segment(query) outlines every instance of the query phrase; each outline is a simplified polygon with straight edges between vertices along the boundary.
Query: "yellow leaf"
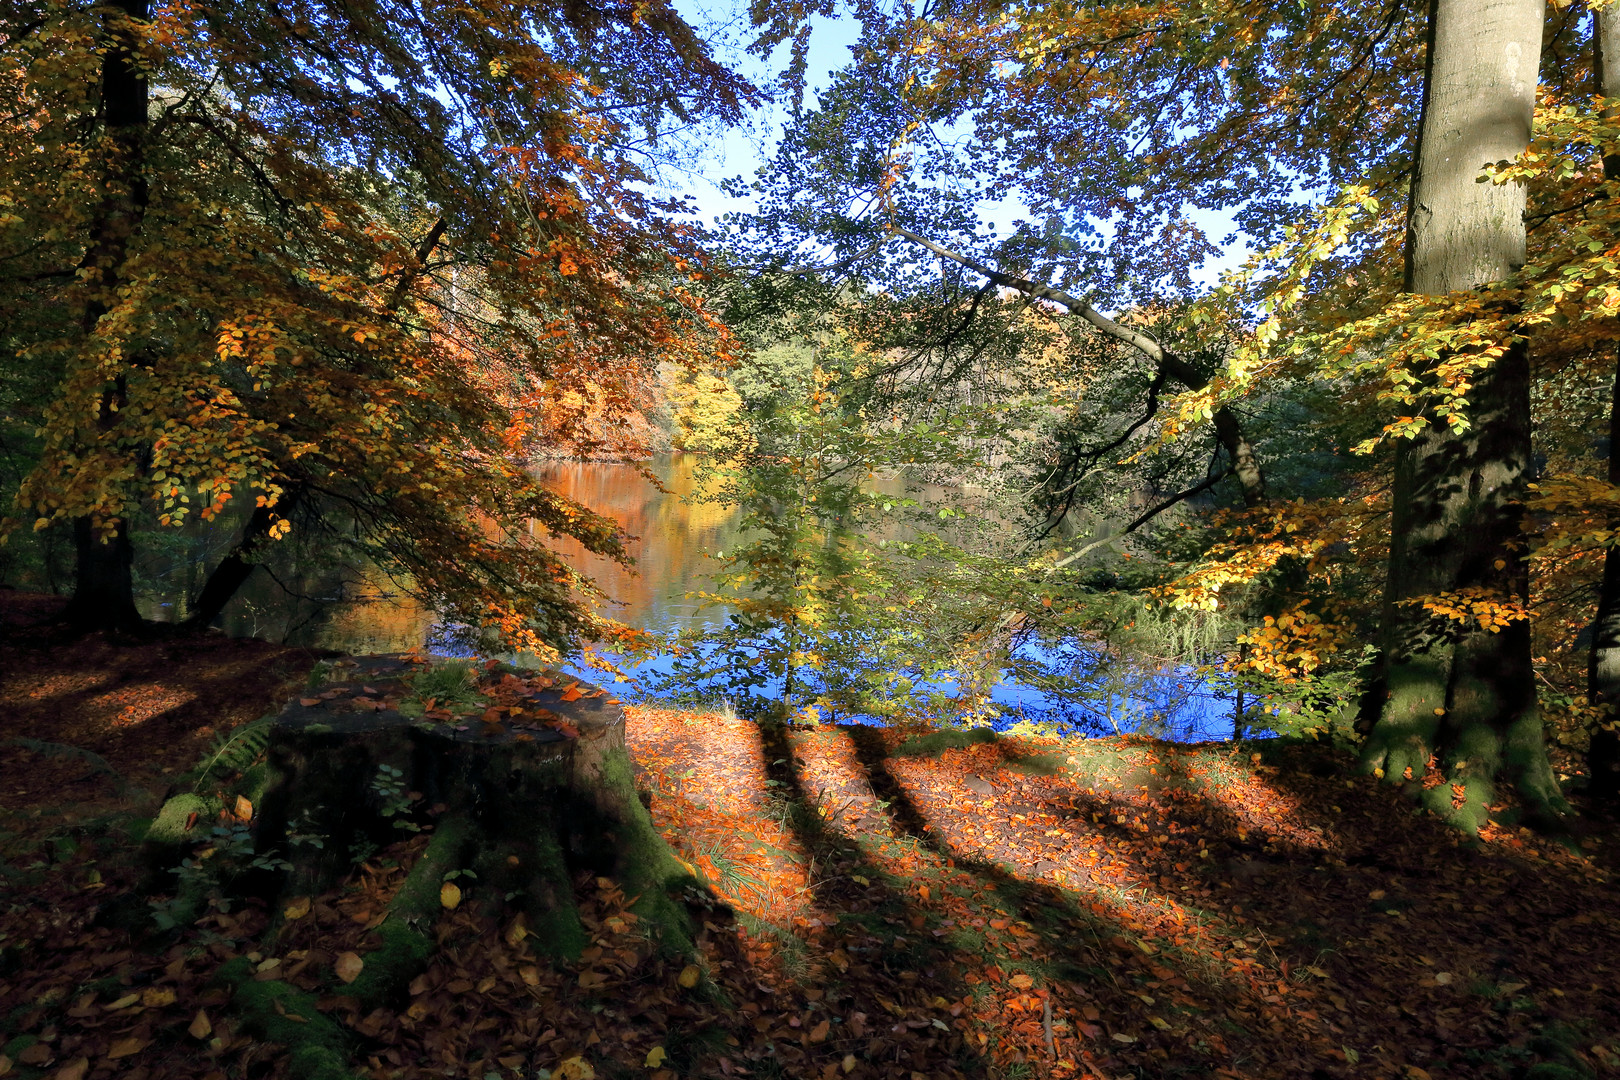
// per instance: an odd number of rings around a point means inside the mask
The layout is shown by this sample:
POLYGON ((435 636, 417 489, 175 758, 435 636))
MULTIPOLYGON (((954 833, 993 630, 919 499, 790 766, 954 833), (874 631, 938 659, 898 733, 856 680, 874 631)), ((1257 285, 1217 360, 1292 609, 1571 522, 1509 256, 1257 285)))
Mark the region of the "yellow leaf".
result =
POLYGON ((447 881, 442 884, 440 891, 440 898, 442 906, 447 909, 455 909, 461 901, 461 890, 453 881, 447 881))
POLYGON ((666 1055, 665 1049, 661 1046, 655 1046, 647 1053, 644 1063, 644 1067, 654 1069, 661 1067, 665 1059, 666 1055))
POLYGON ((306 896, 293 898, 284 909, 284 917, 289 920, 297 920, 303 918, 309 913, 311 906, 310 898, 306 896))
POLYGON ((846 1075, 854 1071, 857 1064, 856 1059, 853 1054, 846 1054, 841 1064, 842 1069, 846 1075))
POLYGON ((594 1067, 580 1056, 574 1056, 563 1061, 555 1071, 553 1075, 559 1080, 594 1080, 595 1074, 594 1067))
POLYGON ((334 964, 334 970, 340 980, 346 984, 354 982, 361 973, 364 967, 364 962, 360 956, 354 952, 348 951, 339 955, 334 964))
POLYGON ((201 1040, 206 1038, 214 1031, 205 1011, 199 1009, 188 1028, 188 1033, 194 1038, 201 1040))
POLYGON ((140 999, 140 994, 130 994, 116 1000, 105 1007, 106 1011, 114 1011, 126 1008, 137 1003, 140 999))
POLYGON ((106 1057, 112 1059, 126 1057, 137 1053, 148 1045, 149 1040, 130 1036, 113 1041, 106 1057))
POLYGON ((144 1007, 151 1008, 160 1008, 172 1004, 176 1001, 176 993, 172 989, 155 987, 145 990, 142 994, 141 1002, 144 1007))
POLYGON ((680 973, 677 980, 679 985, 683 988, 690 989, 696 986, 701 976, 700 969, 695 965, 687 965, 680 973))

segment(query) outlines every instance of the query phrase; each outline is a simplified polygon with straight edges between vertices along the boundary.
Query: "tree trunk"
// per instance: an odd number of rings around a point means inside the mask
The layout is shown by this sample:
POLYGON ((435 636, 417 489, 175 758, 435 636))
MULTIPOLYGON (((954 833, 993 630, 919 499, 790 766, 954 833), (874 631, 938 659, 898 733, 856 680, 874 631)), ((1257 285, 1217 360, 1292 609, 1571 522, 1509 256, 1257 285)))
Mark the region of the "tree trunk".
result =
POLYGON ((411 697, 412 665, 395 657, 368 657, 334 671, 334 681, 287 705, 271 726, 268 770, 253 798, 260 803, 255 847, 290 859, 293 867, 269 887, 284 899, 320 894, 351 872, 360 854, 426 829, 432 836, 372 937, 360 978, 343 991, 369 1009, 401 993, 436 947, 431 926, 441 910, 441 887, 447 874, 470 870, 458 886, 481 903, 517 905, 538 948, 555 956, 573 956, 590 943, 572 905, 572 875, 581 870, 611 878, 638 901, 636 910, 669 949, 688 950, 692 923, 682 899, 694 880, 665 844, 637 795, 624 742, 624 708, 601 690, 563 677, 528 677, 519 701, 524 713, 492 724, 482 719, 484 705, 450 722, 402 713, 397 707, 411 697))
POLYGON ((79 517, 73 523, 76 558, 75 590, 64 615, 70 624, 83 631, 101 630, 126 633, 138 630, 144 623, 134 603, 132 574, 133 550, 124 522, 114 522, 111 534, 104 534, 90 517, 79 517))
MULTIPOLYGON (((1471 593, 1522 606, 1528 599, 1528 568, 1519 528, 1531 457, 1529 344, 1519 337, 1474 382, 1465 432, 1437 419, 1417 436, 1396 443, 1391 544, 1383 623, 1384 690, 1364 761, 1392 782, 1410 782, 1433 810, 1471 832, 1485 823, 1499 775, 1515 785, 1532 815, 1545 821, 1566 808, 1547 759, 1536 698, 1529 621, 1522 618, 1491 628, 1432 615, 1420 601, 1444 593, 1471 593), (1444 782, 1421 787, 1431 757, 1436 757, 1444 782)), ((1544 12, 1544 0, 1434 0, 1422 126, 1408 236, 1408 275, 1413 291, 1433 295, 1473 289, 1508 277, 1525 259, 1523 186, 1476 183, 1485 166, 1520 153, 1529 142, 1544 12)))
MULTIPOLYGON (((149 200, 144 169, 144 142, 148 124, 149 86, 136 60, 135 41, 128 23, 149 18, 148 0, 116 0, 110 6, 108 44, 102 66, 101 113, 110 149, 104 177, 102 200, 80 268, 90 290, 81 319, 81 329, 88 338, 110 306, 118 286, 130 240, 139 229, 149 200)), ((88 515, 75 520, 77 583, 67 617, 81 629, 127 630, 142 623, 133 600, 131 568, 133 551, 126 522, 98 520, 88 515)), ((111 440, 124 396, 123 377, 115 377, 103 394, 97 410, 96 430, 98 438, 111 440)))
MULTIPOLYGON (((1620 549, 1610 547, 1605 557, 1597 609, 1591 629, 1588 677, 1588 698, 1593 705, 1607 705, 1614 711, 1592 731, 1587 756, 1589 798, 1597 805, 1620 804, 1620 715, 1620 630, 1620 549)), ((1594 14, 1594 64, 1600 96, 1620 96, 1620 12, 1605 8, 1594 14)), ((1609 419, 1608 481, 1620 486, 1620 362, 1616 366, 1609 419)), ((1605 179, 1612 184, 1620 181, 1620 154, 1604 157, 1605 179)))
POLYGON ((277 519, 289 515, 302 496, 303 487, 294 485, 275 506, 258 506, 243 527, 241 538, 209 575, 202 588, 191 604, 184 626, 190 630, 206 629, 220 615, 226 605, 252 574, 257 565, 256 556, 264 542, 270 538, 271 529, 277 519))

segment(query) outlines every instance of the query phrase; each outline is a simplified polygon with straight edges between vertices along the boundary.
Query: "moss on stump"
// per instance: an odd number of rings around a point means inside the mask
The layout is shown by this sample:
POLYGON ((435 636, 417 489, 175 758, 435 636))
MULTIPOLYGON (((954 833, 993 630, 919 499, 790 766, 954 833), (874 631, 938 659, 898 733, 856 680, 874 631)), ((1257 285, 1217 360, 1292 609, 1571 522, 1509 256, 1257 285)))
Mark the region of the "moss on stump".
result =
POLYGON ((396 841, 408 830, 431 830, 432 837, 363 950, 364 970, 352 985, 341 990, 369 1009, 400 997, 436 948, 433 931, 447 874, 483 903, 509 904, 522 910, 536 945, 559 959, 573 958, 589 943, 573 905, 572 875, 582 870, 612 878, 638 900, 637 912, 671 952, 691 950, 692 917, 680 897, 696 883, 664 843, 637 795, 625 746, 623 705, 601 690, 568 677, 499 667, 450 709, 417 693, 421 668, 398 657, 368 657, 335 667, 332 680, 289 703, 271 724, 268 774, 256 837, 258 851, 288 859, 293 867, 265 889, 288 897, 318 895, 350 873, 360 856, 396 841))

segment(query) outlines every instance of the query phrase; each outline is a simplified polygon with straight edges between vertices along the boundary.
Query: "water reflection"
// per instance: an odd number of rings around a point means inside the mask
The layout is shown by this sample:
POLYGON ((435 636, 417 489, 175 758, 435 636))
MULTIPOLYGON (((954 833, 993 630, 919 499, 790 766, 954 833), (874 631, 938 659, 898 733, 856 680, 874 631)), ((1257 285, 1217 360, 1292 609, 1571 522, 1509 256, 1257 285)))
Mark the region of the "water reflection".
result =
MULTIPOLYGON (((740 510, 698 498, 699 458, 674 454, 645 463, 665 490, 648 480, 639 467, 628 464, 555 462, 535 466, 538 477, 549 488, 615 520, 631 537, 632 568, 592 554, 570 538, 551 542, 564 558, 595 580, 608 599, 601 612, 635 627, 661 632, 724 621, 730 612, 720 604, 705 609, 689 594, 714 588, 707 577, 716 566, 704 553, 730 550, 741 540, 740 510)), ((218 624, 229 634, 362 654, 445 647, 436 637, 435 615, 373 566, 336 565, 329 557, 278 544, 271 562, 258 570, 226 608, 218 624)), ((1061 681, 1083 686, 1082 703, 1010 681, 996 688, 991 699, 1011 718, 1026 715, 1066 721, 1069 728, 1103 735, 1164 722, 1174 738, 1223 738, 1231 733, 1230 704, 1180 671, 1141 674, 1115 686, 1117 673, 1061 681)), ((199 592, 204 575, 234 544, 242 519, 226 516, 212 523, 196 522, 179 531, 161 531, 142 549, 136 570, 142 611, 149 618, 176 622, 186 617, 187 598, 199 592)), ((1047 646, 1031 642, 1029 660, 1095 664, 1099 658, 1074 643, 1047 646)), ((926 504, 963 493, 893 481, 879 484, 885 494, 906 494, 926 504)), ((670 667, 668 657, 654 660, 643 671, 653 682, 670 667)), ((986 518, 975 515, 971 528, 985 528, 986 518)))
MULTIPOLYGON (((556 551, 596 581, 610 600, 601 611, 636 627, 662 631, 726 616, 724 607, 698 614, 698 603, 686 594, 706 588, 710 564, 702 552, 724 550, 739 534, 737 509, 695 500, 698 458, 673 454, 647 462, 647 468, 667 490, 661 491, 635 466, 626 464, 555 462, 535 466, 545 486, 610 517, 635 538, 628 547, 636 563, 630 568, 593 554, 568 537, 552 543, 556 551)), ((431 643, 435 615, 374 566, 336 565, 329 559, 288 544, 276 547, 273 559, 254 573, 216 623, 232 636, 254 636, 287 643, 361 653, 402 651, 431 643)), ((181 529, 149 532, 137 560, 138 603, 145 617, 160 621, 181 622, 209 570, 231 549, 246 510, 207 522, 196 521, 181 529)))

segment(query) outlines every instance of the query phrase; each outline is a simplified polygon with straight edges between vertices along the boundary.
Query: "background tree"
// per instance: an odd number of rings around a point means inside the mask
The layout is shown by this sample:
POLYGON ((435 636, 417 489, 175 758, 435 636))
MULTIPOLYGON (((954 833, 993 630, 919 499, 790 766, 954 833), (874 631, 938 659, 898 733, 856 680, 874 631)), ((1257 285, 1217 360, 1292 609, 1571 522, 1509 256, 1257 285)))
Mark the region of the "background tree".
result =
POLYGON ((667 8, 462 9, 241 6, 160 11, 41 6, 17 24, 6 65, 20 105, 5 129, 6 253, 7 337, 54 377, 41 457, 17 499, 39 526, 77 521, 86 591, 74 611, 89 624, 129 626, 128 573, 95 570, 128 565, 129 522, 144 504, 166 524, 219 514, 232 499, 255 499, 244 537, 200 598, 205 614, 295 520, 378 561, 456 621, 555 646, 588 627, 571 594, 583 583, 529 533, 572 535, 600 553, 619 550, 612 524, 540 488, 513 462, 544 412, 548 437, 578 452, 591 450, 590 418, 627 409, 660 361, 681 363, 724 347, 688 286, 701 265, 690 237, 635 185, 660 158, 666 118, 682 124, 734 118, 753 92, 716 64, 690 29, 667 8), (13 298, 97 314, 53 325, 13 298))

